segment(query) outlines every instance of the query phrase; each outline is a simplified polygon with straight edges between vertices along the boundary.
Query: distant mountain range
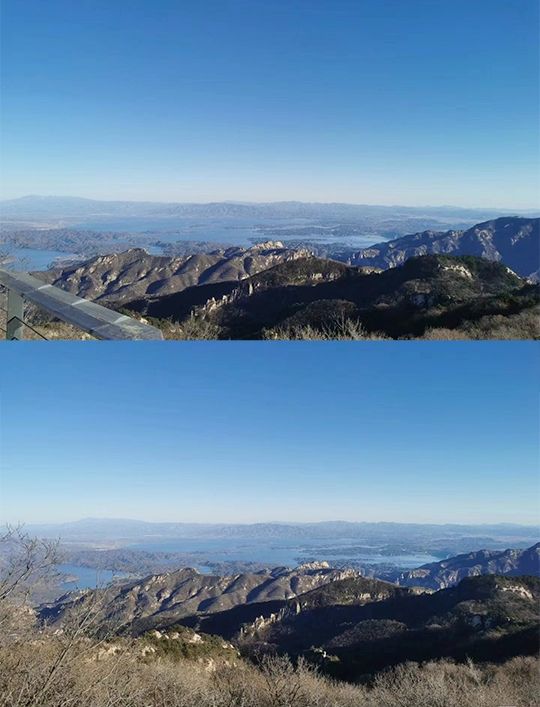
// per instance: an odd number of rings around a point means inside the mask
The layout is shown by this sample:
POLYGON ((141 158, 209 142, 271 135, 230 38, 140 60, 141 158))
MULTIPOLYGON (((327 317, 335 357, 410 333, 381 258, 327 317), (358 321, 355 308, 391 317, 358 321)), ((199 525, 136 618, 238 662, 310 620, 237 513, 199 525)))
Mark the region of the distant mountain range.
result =
POLYGON ((71 197, 30 195, 19 198, 0 201, 0 219, 28 220, 33 219, 100 217, 143 217, 238 218, 264 219, 268 218, 349 219, 365 218, 371 220, 410 218, 430 219, 433 223, 479 220, 496 217, 509 211, 502 209, 467 208, 451 206, 437 206, 415 207, 394 205, 388 206, 360 204, 304 202, 293 201, 279 202, 229 202, 189 203, 100 200, 71 197))
POLYGON ((538 273, 540 266, 540 218, 501 218, 478 224, 468 230, 439 232, 427 231, 406 236, 365 248, 351 255, 350 264, 375 267, 385 269, 400 265, 412 257, 429 254, 472 255, 503 263, 522 276, 538 280, 538 273))
POLYGON ((443 547, 443 556, 452 554, 452 546, 457 540, 468 549, 494 548, 510 541, 519 539, 521 543, 530 543, 540 536, 540 525, 533 526, 507 523, 491 524, 460 524, 454 523, 440 524, 418 523, 329 521, 296 523, 292 522, 265 522, 249 524, 219 523, 152 522, 133 519, 111 518, 87 518, 63 523, 31 524, 27 526, 29 532, 40 537, 61 538, 72 543, 83 542, 86 546, 93 541, 101 543, 105 540, 119 541, 123 539, 131 544, 144 539, 197 538, 256 539, 262 540, 294 539, 300 542, 306 539, 315 539, 323 541, 346 538, 369 544, 390 544, 408 551, 411 546, 404 543, 417 542, 428 548, 443 547))

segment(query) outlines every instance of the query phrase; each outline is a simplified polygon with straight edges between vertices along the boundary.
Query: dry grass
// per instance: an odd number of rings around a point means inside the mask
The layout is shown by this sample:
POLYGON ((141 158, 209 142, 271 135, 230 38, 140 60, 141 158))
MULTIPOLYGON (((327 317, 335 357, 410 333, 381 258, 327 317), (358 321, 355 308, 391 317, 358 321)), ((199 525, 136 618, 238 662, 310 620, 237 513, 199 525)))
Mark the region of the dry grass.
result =
POLYGON ((239 660, 236 664, 209 659, 202 661, 174 660, 143 655, 140 642, 121 640, 99 645, 84 638, 74 644, 67 659, 62 660, 63 643, 60 635, 0 648, 0 707, 7 707, 151 707, 333 707, 490 707, 506 705, 517 707, 534 707, 539 686, 537 661, 532 658, 516 658, 500 666, 457 665, 449 661, 430 662, 424 665, 406 664, 378 675, 371 686, 334 682, 318 674, 315 669, 302 662, 295 668, 286 658, 266 657, 258 667, 239 660), (50 680, 51 672, 56 665, 61 665, 50 680))

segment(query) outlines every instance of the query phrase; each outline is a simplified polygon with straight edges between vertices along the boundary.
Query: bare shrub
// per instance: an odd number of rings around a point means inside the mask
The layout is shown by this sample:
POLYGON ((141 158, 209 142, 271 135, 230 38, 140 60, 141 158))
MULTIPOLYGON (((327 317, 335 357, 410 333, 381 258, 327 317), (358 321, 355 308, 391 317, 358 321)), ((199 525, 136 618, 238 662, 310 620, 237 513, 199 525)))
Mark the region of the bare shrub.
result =
POLYGON ((8 526, 0 538, 0 645, 22 637, 34 630, 35 614, 32 608, 32 597, 44 586, 48 585, 56 573, 55 568, 58 561, 58 542, 31 537, 21 526, 14 527, 8 526))
POLYGON ((487 315, 474 322, 465 322, 458 328, 452 329, 435 327, 427 329, 422 338, 430 340, 534 340, 540 339, 540 310, 537 306, 512 315, 487 315))
POLYGON ((381 332, 374 333, 366 331, 360 321, 351 318, 341 317, 336 317, 327 324, 320 327, 315 327, 309 324, 304 326, 296 325, 272 328, 264 331, 263 335, 265 339, 276 340, 317 340, 321 341, 332 340, 385 340, 389 338, 381 332))
POLYGON ((211 658, 204 661, 173 660, 143 654, 138 640, 118 639, 98 647, 91 640, 80 638, 69 660, 61 662, 62 647, 48 638, 0 648, 0 707, 70 707, 389 707, 492 707, 498 705, 535 706, 538 686, 538 664, 534 658, 516 658, 503 665, 480 666, 442 661, 422 665, 406 664, 380 674, 371 687, 335 682, 321 676, 310 666, 301 662, 295 667, 285 658, 266 658, 259 667, 240 661, 237 665, 213 662, 211 658), (52 666, 60 665, 53 680, 48 680, 52 666))
POLYGON ((192 313, 189 317, 180 322, 173 321, 172 318, 162 319, 152 319, 151 324, 159 328, 162 332, 165 339, 176 340, 214 340, 219 339, 221 332, 221 328, 209 317, 192 313))
POLYGON ((8 600, 26 601, 32 588, 39 581, 45 581, 58 561, 58 542, 36 538, 29 535, 22 526, 7 526, 6 530, 0 537, 1 554, 0 579, 0 604, 8 600))
POLYGON ((403 664, 378 676, 375 680, 371 698, 375 698, 371 704, 381 707, 452 707, 492 707, 496 705, 512 705, 516 707, 533 707, 537 704, 536 695, 540 685, 537 661, 533 658, 516 658, 501 666, 490 666, 482 669, 476 666, 470 661, 466 664, 457 664, 450 661, 431 662, 422 666, 412 663, 403 664))

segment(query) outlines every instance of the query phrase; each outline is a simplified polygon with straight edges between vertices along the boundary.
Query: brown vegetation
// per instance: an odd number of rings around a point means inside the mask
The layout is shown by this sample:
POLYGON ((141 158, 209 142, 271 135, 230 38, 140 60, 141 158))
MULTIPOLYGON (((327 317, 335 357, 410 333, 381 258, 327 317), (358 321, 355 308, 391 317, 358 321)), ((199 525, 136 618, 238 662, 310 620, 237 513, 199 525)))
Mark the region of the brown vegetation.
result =
POLYGON ((540 339, 540 307, 531 307, 516 314, 508 315, 487 315, 474 322, 468 322, 458 328, 450 329, 441 327, 427 329, 423 338, 429 340, 536 340, 540 339))
POLYGON ((431 662, 424 665, 406 664, 378 675, 372 683, 365 685, 334 682, 317 674, 314 668, 302 662, 294 667, 286 658, 266 657, 258 667, 244 662, 219 662, 210 657, 196 661, 144 655, 137 641, 120 641, 99 644, 83 638, 71 643, 65 638, 53 636, 0 648, 0 706, 5 707, 193 707, 390 707, 488 707, 511 704, 516 707, 534 707, 539 687, 537 661, 532 658, 516 658, 500 666, 459 665, 448 661, 431 662))

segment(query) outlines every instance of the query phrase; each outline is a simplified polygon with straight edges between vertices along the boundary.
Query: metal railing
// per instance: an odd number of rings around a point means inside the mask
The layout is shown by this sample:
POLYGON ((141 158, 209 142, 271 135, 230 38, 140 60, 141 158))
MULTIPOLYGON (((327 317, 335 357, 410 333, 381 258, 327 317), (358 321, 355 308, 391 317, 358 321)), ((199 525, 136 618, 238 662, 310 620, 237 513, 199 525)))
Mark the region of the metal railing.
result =
MULTIPOLYGON (((0 269, 0 285, 7 289, 6 332, 6 340, 22 340, 24 326, 30 326, 24 320, 24 304, 25 300, 47 311, 55 317, 84 331, 99 339, 114 340, 158 340, 163 338, 161 332, 154 327, 90 301, 71 294, 59 288, 44 282, 26 273, 13 272, 0 269)), ((42 339, 46 337, 33 329, 42 339)))

